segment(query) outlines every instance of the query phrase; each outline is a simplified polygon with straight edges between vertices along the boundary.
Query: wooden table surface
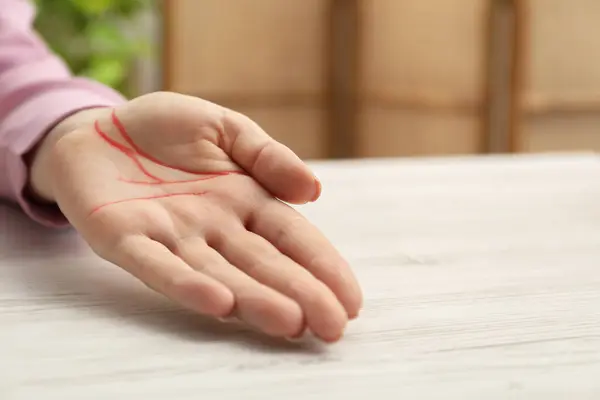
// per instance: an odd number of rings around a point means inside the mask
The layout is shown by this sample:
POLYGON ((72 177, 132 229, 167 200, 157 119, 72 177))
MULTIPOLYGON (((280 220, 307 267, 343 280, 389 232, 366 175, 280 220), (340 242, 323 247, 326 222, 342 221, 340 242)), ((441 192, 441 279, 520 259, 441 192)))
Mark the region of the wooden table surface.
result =
POLYGON ((152 293, 124 273, 94 256, 72 232, 54 233, 40 229, 6 207, 0 208, 0 400, 162 399, 344 399, 600 399, 600 159, 594 155, 547 156, 447 159, 400 161, 388 160, 313 164, 325 187, 322 201, 300 209, 329 235, 351 262, 363 284, 367 303, 361 317, 351 324, 344 340, 333 346, 272 341, 236 325, 207 321, 182 311, 152 293))

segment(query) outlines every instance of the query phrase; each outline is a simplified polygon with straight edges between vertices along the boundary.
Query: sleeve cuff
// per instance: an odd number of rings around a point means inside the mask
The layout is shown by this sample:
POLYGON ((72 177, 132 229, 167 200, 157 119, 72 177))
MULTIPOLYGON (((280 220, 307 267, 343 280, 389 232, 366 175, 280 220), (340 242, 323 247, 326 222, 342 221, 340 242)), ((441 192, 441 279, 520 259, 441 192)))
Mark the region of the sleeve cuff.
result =
POLYGON ((7 145, 4 159, 7 177, 8 198, 18 203, 28 216, 42 225, 50 227, 68 227, 69 223, 56 205, 46 205, 36 202, 27 195, 26 190, 29 177, 28 167, 24 157, 44 136, 51 129, 63 119, 79 111, 90 108, 115 106, 127 101, 117 93, 100 85, 92 90, 88 88, 75 88, 59 89, 46 93, 41 94, 21 105, 15 110, 10 115, 3 123, 7 128, 6 133, 7 145))

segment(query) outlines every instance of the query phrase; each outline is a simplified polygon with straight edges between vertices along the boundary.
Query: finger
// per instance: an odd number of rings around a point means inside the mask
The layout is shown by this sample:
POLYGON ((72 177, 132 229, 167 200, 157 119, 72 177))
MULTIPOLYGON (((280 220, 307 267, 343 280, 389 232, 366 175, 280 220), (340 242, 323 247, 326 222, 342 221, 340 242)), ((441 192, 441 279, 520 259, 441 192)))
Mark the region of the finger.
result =
POLYGON ((346 310, 348 317, 353 319, 357 316, 362 305, 362 295, 360 287, 349 265, 324 235, 302 215, 289 206, 279 201, 274 200, 267 206, 259 208, 252 215, 248 225, 248 229, 263 237, 270 242, 282 253, 286 255, 304 267, 318 279, 327 285, 335 294, 346 310))
POLYGON ((118 265, 153 289, 185 307, 202 314, 217 317, 222 317, 230 314, 234 307, 235 301, 233 293, 223 284, 212 278, 196 271, 175 255, 162 244, 144 236, 137 235, 128 237, 120 242, 111 261, 118 265))
POLYGON ((230 157, 250 174, 276 197, 294 204, 302 204, 317 200, 321 193, 321 184, 308 167, 293 151, 272 138, 256 123, 244 115, 232 111, 225 114, 224 121, 224 146, 230 157))
POLYGON ((272 289, 256 281, 232 265, 217 252, 206 244, 203 239, 198 238, 197 240, 189 239, 179 244, 177 251, 179 255, 197 270, 217 280, 227 287, 234 293, 236 304, 234 315, 248 324, 270 335, 280 337, 295 336, 303 330, 303 313, 298 304, 272 289))
POLYGON ((240 229, 238 233, 231 233, 215 244, 215 249, 221 253, 230 263, 236 266, 257 281, 274 289, 297 302, 303 310, 308 327, 317 336, 328 342, 337 341, 343 334, 347 321, 346 312, 335 296, 327 286, 313 276, 305 269, 281 253, 263 238, 244 229, 240 229))

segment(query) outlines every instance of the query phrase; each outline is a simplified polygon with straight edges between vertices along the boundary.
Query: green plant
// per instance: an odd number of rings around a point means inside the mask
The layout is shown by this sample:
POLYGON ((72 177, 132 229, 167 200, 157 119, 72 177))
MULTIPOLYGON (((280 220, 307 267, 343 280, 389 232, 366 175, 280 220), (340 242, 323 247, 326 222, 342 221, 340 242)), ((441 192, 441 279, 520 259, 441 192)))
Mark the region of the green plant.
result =
POLYGON ((134 29, 127 29, 140 11, 152 5, 153 1, 145 0, 36 0, 38 11, 35 27, 53 51, 63 58, 75 74, 92 78, 127 94, 127 81, 131 71, 132 61, 147 52, 148 43, 142 38, 134 36, 134 29))

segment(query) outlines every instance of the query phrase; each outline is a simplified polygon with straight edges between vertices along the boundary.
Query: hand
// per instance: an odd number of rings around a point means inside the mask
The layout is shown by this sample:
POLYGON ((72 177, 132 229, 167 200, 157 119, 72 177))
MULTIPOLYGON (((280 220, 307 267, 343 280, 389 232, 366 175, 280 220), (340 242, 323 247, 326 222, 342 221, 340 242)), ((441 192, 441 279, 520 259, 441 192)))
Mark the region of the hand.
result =
POLYGON ((362 302, 361 291, 348 265, 324 236, 300 214, 282 201, 298 204, 316 200, 320 194, 320 183, 293 152, 271 138, 247 117, 204 100, 172 93, 154 93, 136 99, 116 108, 83 111, 58 126, 42 146, 32 166, 32 185, 39 196, 57 203, 65 215, 97 254, 129 272, 150 287, 191 310, 214 317, 236 317, 270 335, 288 337, 300 336, 307 328, 326 342, 337 341, 342 335, 348 320, 357 316, 362 302))

